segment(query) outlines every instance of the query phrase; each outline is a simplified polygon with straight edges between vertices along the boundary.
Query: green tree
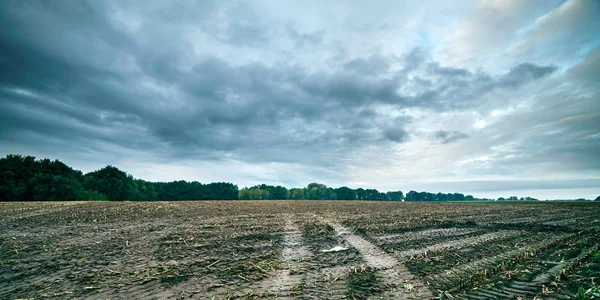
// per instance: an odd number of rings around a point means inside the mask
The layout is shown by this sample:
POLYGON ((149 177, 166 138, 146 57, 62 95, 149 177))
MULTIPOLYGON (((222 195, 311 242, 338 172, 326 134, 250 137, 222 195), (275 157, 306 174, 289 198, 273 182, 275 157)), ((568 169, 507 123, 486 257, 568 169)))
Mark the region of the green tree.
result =
POLYGON ((288 190, 288 194, 287 199, 296 200, 302 200, 306 199, 304 193, 305 190, 302 188, 293 188, 288 190))
POLYGON ((75 170, 63 163, 57 160, 52 161, 48 159, 35 160, 35 157, 29 156, 24 157, 19 155, 7 155, 7 157, 0 159, 0 200, 19 200, 23 201, 30 200, 88 200, 93 194, 83 186, 83 176, 81 172, 75 170))
POLYGON ((89 189, 105 194, 109 200, 135 200, 139 197, 138 192, 134 183, 133 178, 117 168, 109 165, 99 170, 85 174, 85 186, 89 189))
POLYGON ((271 196, 271 198, 274 199, 280 200, 287 199, 287 195, 288 191, 287 188, 286 188, 282 186, 274 186, 276 187, 272 187, 269 189, 271 196))
POLYGON ((305 189, 304 193, 305 199, 314 200, 335 200, 336 196, 334 190, 330 188, 323 184, 317 183, 310 183, 305 189))
POLYGON ((357 195, 356 191, 348 187, 344 186, 334 189, 334 191, 337 200, 355 200, 357 199, 357 195))
POLYGON ((367 196, 366 191, 362 188, 357 188, 356 190, 357 200, 366 200, 367 196))
POLYGON ((258 188, 244 188, 239 191, 238 195, 240 200, 264 200, 269 198, 269 191, 258 188))
POLYGON ((153 183, 140 179, 134 179, 134 183, 137 190, 138 190, 139 196, 139 200, 143 200, 150 201, 158 200, 158 194, 155 188, 153 183))
POLYGON ((436 201, 448 201, 447 196, 446 194, 439 192, 436 195, 436 201))
POLYGON ((387 196, 390 201, 402 201, 404 200, 404 196, 402 191, 389 191, 391 192, 387 192, 387 196))
POLYGON ((465 198, 464 194, 460 193, 454 193, 454 201, 464 201, 465 199, 465 198))
POLYGON ((365 192, 366 196, 366 200, 388 200, 387 195, 383 193, 381 193, 376 189, 366 189, 365 192))
POLYGON ((419 201, 419 193, 413 190, 410 190, 406 195, 405 201, 419 201))
POLYGON ((7 157, 0 160, 0 200, 18 200, 23 201, 30 200, 34 200, 33 193, 34 195, 33 187, 28 183, 30 183, 29 179, 33 177, 37 171, 35 157, 29 156, 24 157, 19 155, 7 155, 7 157))

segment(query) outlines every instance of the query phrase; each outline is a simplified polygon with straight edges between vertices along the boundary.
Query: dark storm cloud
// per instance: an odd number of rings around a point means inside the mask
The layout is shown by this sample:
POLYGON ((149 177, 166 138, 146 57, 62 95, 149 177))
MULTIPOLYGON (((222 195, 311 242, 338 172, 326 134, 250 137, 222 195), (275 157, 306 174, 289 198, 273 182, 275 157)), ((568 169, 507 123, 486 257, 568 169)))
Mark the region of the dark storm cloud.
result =
POLYGON ((395 128, 391 127, 385 129, 384 132, 385 137, 391 141, 399 143, 403 142, 407 139, 409 135, 407 131, 403 128, 401 127, 395 128))
POLYGON ((538 79, 550 74, 556 71, 558 67, 552 66, 539 66, 529 63, 523 63, 514 67, 498 81, 498 85, 501 86, 517 87, 521 85, 525 82, 538 79))
POLYGON ((46 105, 52 100, 46 99, 35 100, 35 96, 27 95, 27 96, 3 92, 0 96, 0 119, 2 119, 2 129, 0 135, 0 140, 19 140, 33 147, 39 145, 57 147, 67 152, 77 152, 84 148, 88 151, 99 151, 96 144, 100 143, 117 145, 133 149, 147 148, 152 144, 145 139, 139 138, 145 133, 134 125, 138 122, 126 115, 106 115, 101 117, 87 111, 82 107, 78 107, 74 110, 70 107, 58 105, 46 105))
MULTIPOLYGON (((33 107, 46 113, 46 118, 75 118, 78 123, 61 124, 54 132, 80 132, 82 124, 91 129, 80 136, 119 144, 129 147, 159 141, 171 147, 174 155, 195 155, 203 151, 229 151, 244 156, 257 151, 270 151, 261 145, 278 145, 286 149, 302 146, 316 149, 348 147, 378 140, 400 143, 407 140, 409 133, 405 127, 408 122, 390 124, 386 115, 360 116, 365 108, 378 103, 394 104, 399 108, 417 106, 439 109, 466 106, 483 92, 503 86, 515 87, 550 73, 553 69, 528 64, 517 67, 500 78, 456 68, 442 67, 417 49, 405 56, 403 72, 389 69, 399 58, 376 55, 348 60, 339 70, 310 72, 293 65, 268 66, 258 62, 234 67, 220 58, 205 56, 189 66, 189 45, 177 37, 177 30, 157 24, 141 24, 142 31, 135 37, 116 30, 100 7, 88 6, 83 1, 72 7, 63 2, 55 2, 48 11, 44 4, 4 5, 2 24, 4 28, 19 28, 14 31, 3 31, 1 37, 3 70, 0 76, 2 87, 25 89, 52 99, 53 103, 29 99, 33 107), (144 78, 156 84, 176 92, 169 97, 149 90, 137 81, 144 78), (143 73, 119 69, 117 59, 132 61, 143 73), (287 125, 308 127, 304 134, 271 129, 287 125), (132 143, 124 136, 137 134, 148 142, 132 143), (423 78, 405 79, 412 71, 423 74, 423 78), (51 30, 59 43, 48 40, 50 34, 43 30, 51 30), (90 48, 93 43, 101 45, 100 49, 90 48), (77 12, 76 20, 69 19, 73 12, 77 12), (317 121, 320 128, 311 128, 317 121), (99 134, 109 130, 111 135, 99 134)), ((224 30, 208 27, 208 33, 229 44, 244 46, 257 46, 268 41, 267 29, 261 25, 257 13, 245 6, 226 9, 229 14, 224 30)), ((5 106, 5 113, 20 117, 12 120, 12 130, 49 130, 51 121, 27 123, 27 107, 16 109, 14 104, 5 106)), ((298 43, 319 42, 321 33, 301 34, 290 24, 287 30, 298 43)), ((440 139, 446 143, 465 137, 459 134, 450 133, 440 139)), ((19 102, 18 96, 4 93, 3 103, 19 102)), ((302 160, 300 156, 294 155, 281 160, 302 160)))
POLYGON ((464 109, 480 105, 479 99, 486 94, 495 91, 505 89, 516 89, 529 83, 549 75, 556 71, 556 66, 540 66, 530 63, 519 64, 502 75, 495 76, 479 71, 474 72, 468 69, 452 67, 444 67, 429 58, 428 53, 417 48, 407 54, 404 58, 405 66, 401 80, 401 86, 409 89, 414 95, 400 98, 404 105, 425 107, 441 111, 453 109, 464 109))
POLYGON ((399 105, 397 107, 420 107, 438 110, 461 109, 469 108, 479 104, 477 100, 487 93, 505 88, 515 89, 553 73, 557 68, 553 66, 539 66, 528 63, 516 66, 505 74, 495 77, 485 73, 459 68, 441 67, 439 63, 428 59, 426 54, 417 49, 410 52, 404 59, 404 69, 398 72, 392 72, 388 71, 390 65, 398 59, 392 56, 386 59, 379 56, 353 59, 343 65, 343 69, 332 73, 319 73, 310 75, 310 79, 302 82, 303 88, 313 96, 318 97, 326 97, 343 102, 347 105, 354 105, 377 102, 399 105))
POLYGON ((431 136, 433 139, 438 140, 442 143, 445 144, 454 142, 463 139, 469 138, 469 135, 466 134, 461 132, 455 131, 451 131, 439 130, 434 132, 431 136))
POLYGON ((410 138, 410 132, 406 129, 407 125, 411 124, 413 121, 412 117, 408 116, 400 116, 386 122, 383 126, 383 137, 388 140, 395 143, 402 143, 408 141, 410 138))
MULTIPOLYGON (((418 128, 419 114, 455 113, 479 108, 489 94, 520 91, 555 75, 559 67, 525 62, 493 73, 474 66, 450 66, 434 59, 428 49, 416 48, 406 53, 394 53, 349 51, 352 46, 341 45, 342 56, 319 59, 332 43, 328 31, 286 20, 278 25, 250 2, 143 2, 75 2, 58 0, 47 2, 3 1, 0 6, 0 139, 5 143, 20 143, 49 154, 60 151, 102 153, 113 147, 154 154, 164 159, 218 160, 226 158, 247 162, 287 162, 340 170, 352 154, 367 146, 382 149, 398 147, 420 137, 414 132, 434 132, 428 138, 439 141, 440 147, 451 148, 450 143, 477 136, 467 130, 441 127, 418 128), (288 52, 294 50, 288 57, 267 58, 288 52), (279 45, 289 48, 266 51, 279 45), (325 63, 306 64, 301 60, 325 63)), ((519 153, 497 159, 505 166, 539 160, 572 162, 572 168, 600 169, 593 152, 597 144, 597 119, 596 112, 569 111, 569 115, 555 114, 563 98, 557 97, 539 104, 540 115, 524 115, 490 126, 488 135, 477 140, 498 144, 527 139, 530 143, 515 146, 519 153), (510 126, 536 129, 523 138, 510 126)), ((565 72, 589 88, 599 73, 597 50, 587 61, 565 72)), ((390 30, 393 26, 388 24, 382 29, 363 27, 363 35, 390 30)), ((593 95, 582 102, 584 108, 594 106, 593 95)))
POLYGON ((306 82, 301 82, 303 89, 315 97, 320 97, 329 98, 334 101, 342 102, 348 105, 355 105, 364 104, 370 102, 378 102, 401 103, 403 98, 396 92, 399 82, 394 78, 368 77, 363 74, 357 74, 352 71, 340 71, 333 73, 321 73, 308 75, 310 79, 306 82))

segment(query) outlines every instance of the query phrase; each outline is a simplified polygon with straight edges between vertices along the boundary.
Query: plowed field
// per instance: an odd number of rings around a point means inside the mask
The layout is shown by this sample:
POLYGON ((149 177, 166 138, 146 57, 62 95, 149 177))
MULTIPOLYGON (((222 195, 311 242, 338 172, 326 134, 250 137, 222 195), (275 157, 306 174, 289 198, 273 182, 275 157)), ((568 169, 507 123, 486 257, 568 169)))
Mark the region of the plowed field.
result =
POLYGON ((0 299, 36 298, 79 299, 225 299, 229 298, 408 299, 454 298, 459 299, 573 299, 577 293, 590 295, 600 291, 600 204, 590 203, 413 203, 345 201, 186 201, 180 202, 76 202, 0 203, 0 299), (324 252, 336 247, 340 250, 324 252))

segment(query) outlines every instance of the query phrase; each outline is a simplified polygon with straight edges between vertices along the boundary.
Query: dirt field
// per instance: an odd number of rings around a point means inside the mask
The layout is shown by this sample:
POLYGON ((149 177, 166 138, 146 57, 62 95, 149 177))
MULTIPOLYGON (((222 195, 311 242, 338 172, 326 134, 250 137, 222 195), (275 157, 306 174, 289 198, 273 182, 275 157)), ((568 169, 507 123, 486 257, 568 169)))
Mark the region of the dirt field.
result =
POLYGON ((592 203, 520 203, 516 204, 348 202, 344 201, 199 201, 195 202, 80 202, 0 203, 0 299, 36 298, 135 299, 318 298, 423 299, 453 296, 470 299, 517 299, 550 298, 566 299, 582 289, 594 292, 600 282, 600 205, 592 203), (338 246, 346 250, 321 252, 338 246))

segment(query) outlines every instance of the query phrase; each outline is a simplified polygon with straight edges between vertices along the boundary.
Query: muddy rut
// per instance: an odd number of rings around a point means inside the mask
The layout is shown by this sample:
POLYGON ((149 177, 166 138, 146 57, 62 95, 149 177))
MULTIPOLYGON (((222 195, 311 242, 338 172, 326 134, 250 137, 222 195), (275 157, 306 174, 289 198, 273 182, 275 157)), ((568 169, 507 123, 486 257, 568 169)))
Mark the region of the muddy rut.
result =
POLYGON ((499 231, 476 236, 433 245, 420 249, 416 249, 404 251, 397 253, 396 255, 398 259, 403 260, 418 256, 427 255, 433 252, 445 250, 456 250, 476 245, 495 240, 502 239, 512 236, 525 234, 523 232, 517 231, 499 231))
POLYGON ((367 266, 373 269, 377 270, 377 275, 384 290, 383 294, 376 295, 373 299, 379 299, 382 297, 393 299, 428 299, 433 297, 427 287, 417 278, 413 275, 395 258, 386 253, 378 247, 340 224, 331 220, 322 218, 321 221, 332 226, 338 235, 359 251, 367 266))
POLYGON ((270 201, 97 202, 47 203, 0 203, 0 299, 36 298, 85 299, 274 299, 432 299, 441 291, 471 299, 509 298, 521 295, 528 299, 540 295, 570 296, 578 291, 568 281, 573 278, 590 283, 589 270, 600 268, 600 220, 596 206, 585 204, 483 204, 395 203, 352 201, 270 201))
POLYGON ((285 222, 283 236, 283 247, 281 251, 282 265, 282 269, 275 271, 266 279, 253 283, 237 292, 236 297, 259 295, 277 297, 289 297, 294 295, 294 288, 300 284, 304 276, 296 273, 302 268, 305 261, 311 258, 311 253, 308 248, 303 239, 302 232, 297 224, 299 218, 291 214, 286 214, 282 216, 285 222))

